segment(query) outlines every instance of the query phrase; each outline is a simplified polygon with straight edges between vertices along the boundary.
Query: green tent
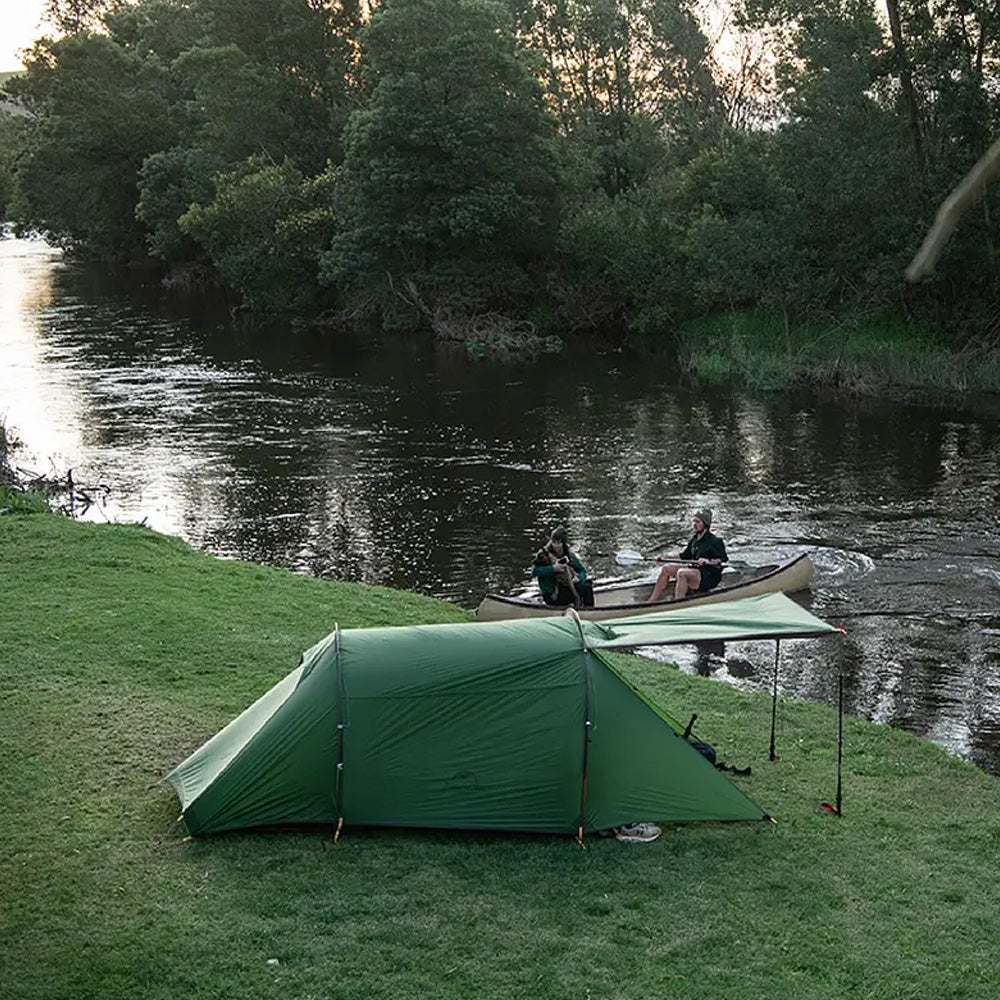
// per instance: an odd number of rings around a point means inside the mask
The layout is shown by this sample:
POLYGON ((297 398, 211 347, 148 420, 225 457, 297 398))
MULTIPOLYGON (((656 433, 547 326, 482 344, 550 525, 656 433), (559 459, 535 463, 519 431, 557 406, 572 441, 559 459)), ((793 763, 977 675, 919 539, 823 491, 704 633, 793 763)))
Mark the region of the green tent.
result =
POLYGON ((600 650, 723 639, 802 637, 837 632, 780 593, 603 623, 581 621, 574 616, 492 622, 338 630, 305 653, 299 666, 167 776, 180 798, 185 827, 192 836, 235 828, 297 823, 350 824, 553 832, 589 832, 633 821, 750 820, 768 816, 679 735, 683 727, 633 689, 600 650))

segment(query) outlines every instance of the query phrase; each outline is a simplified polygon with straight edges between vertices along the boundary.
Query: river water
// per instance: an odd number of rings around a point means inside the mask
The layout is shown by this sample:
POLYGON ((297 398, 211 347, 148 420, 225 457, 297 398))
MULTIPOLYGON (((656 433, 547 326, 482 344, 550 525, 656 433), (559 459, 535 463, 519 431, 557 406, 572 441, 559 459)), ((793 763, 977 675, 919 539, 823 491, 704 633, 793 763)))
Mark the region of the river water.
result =
MULTIPOLYGON (((784 694, 835 703, 842 672, 846 711, 922 735, 998 774, 1000 767, 1000 400, 957 400, 932 406, 692 387, 667 363, 573 341, 560 355, 519 363, 475 361, 453 346, 389 337, 349 337, 278 328, 248 329, 200 303, 171 301, 156 288, 126 287, 38 242, 0 238, 0 418, 25 444, 18 463, 40 472, 68 470, 98 502, 83 516, 91 520, 141 521, 214 554, 278 565, 324 578, 362 580, 436 595, 472 608, 487 591, 508 592, 524 586, 531 557, 551 526, 564 522, 594 577, 622 576, 613 554, 622 549, 676 548, 689 535, 692 510, 709 505, 732 558, 757 564, 808 549, 818 570, 807 607, 848 630, 845 638, 783 643, 779 689, 784 694)), ((743 688, 770 690, 774 646, 760 643, 680 651, 681 666, 743 688)))

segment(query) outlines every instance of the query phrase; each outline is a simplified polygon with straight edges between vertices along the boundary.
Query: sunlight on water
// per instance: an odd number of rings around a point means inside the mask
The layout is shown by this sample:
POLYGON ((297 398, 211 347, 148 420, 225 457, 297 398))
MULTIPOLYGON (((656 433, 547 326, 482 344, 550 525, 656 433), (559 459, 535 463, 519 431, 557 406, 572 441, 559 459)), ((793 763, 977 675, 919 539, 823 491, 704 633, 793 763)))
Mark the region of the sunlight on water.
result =
POLYGON ((79 415, 67 394, 61 372, 48 369, 37 333, 53 310, 53 279, 62 255, 43 244, 11 239, 0 239, 0 362, 3 382, 0 394, 0 417, 10 431, 24 438, 30 428, 29 451, 21 457, 39 472, 47 472, 50 460, 72 464, 80 446, 79 415))

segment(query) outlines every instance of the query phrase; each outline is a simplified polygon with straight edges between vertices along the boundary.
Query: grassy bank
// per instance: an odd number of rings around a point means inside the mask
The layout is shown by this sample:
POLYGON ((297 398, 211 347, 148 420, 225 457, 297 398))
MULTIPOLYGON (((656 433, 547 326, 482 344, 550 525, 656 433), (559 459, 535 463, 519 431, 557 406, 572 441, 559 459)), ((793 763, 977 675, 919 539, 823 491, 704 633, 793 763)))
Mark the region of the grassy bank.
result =
POLYGON ((699 712, 698 735, 715 743, 725 761, 754 768, 739 784, 779 819, 778 824, 672 827, 649 846, 594 839, 583 852, 566 838, 350 829, 337 846, 321 831, 238 834, 185 843, 176 822, 177 801, 158 779, 298 662, 299 653, 334 627, 466 618, 450 605, 412 595, 296 577, 281 571, 212 559, 140 527, 83 525, 44 515, 0 518, 0 789, 5 807, 0 815, 0 959, 4 996, 20 999, 194 998, 550 997, 879 998, 992 998, 1000 993, 994 923, 1000 892, 994 872, 1000 825, 1000 783, 907 734, 846 719, 845 815, 836 819, 817 808, 835 792, 836 717, 822 705, 781 704, 778 763, 767 763, 769 700, 629 657, 620 658, 637 684, 678 716, 699 712))
POLYGON ((955 352, 942 336, 889 312, 859 314, 824 323, 786 325, 782 317, 758 312, 746 312, 695 321, 685 325, 678 333, 678 348, 683 364, 703 381, 734 382, 771 390, 806 384, 856 396, 950 396, 954 394, 1000 393, 1000 353, 955 352))

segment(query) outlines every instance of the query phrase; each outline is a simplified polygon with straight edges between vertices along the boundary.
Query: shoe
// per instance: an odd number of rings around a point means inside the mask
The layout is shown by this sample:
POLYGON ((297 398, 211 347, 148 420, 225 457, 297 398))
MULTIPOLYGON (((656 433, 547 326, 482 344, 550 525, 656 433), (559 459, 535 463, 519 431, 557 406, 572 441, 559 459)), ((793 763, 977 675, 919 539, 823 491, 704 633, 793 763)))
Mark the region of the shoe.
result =
POLYGON ((651 823, 636 823, 621 826, 616 835, 618 840, 624 842, 651 842, 657 839, 661 834, 661 828, 651 823))

